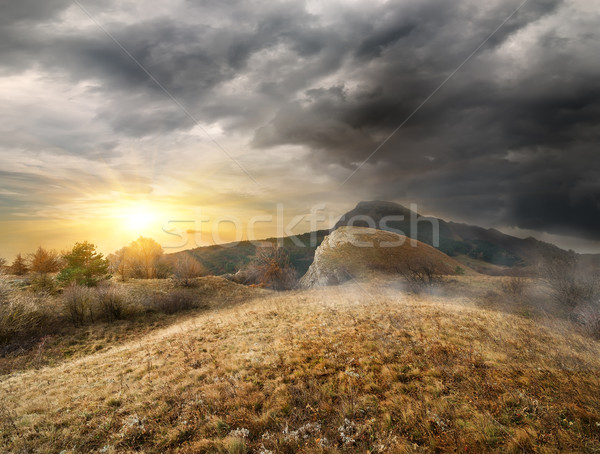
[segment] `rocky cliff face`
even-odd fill
[[[439,274],[456,274],[456,269],[461,266],[458,262],[428,245],[395,233],[363,227],[341,226],[326,237],[316,251],[313,262],[306,273],[300,281],[300,286],[306,288],[333,285],[339,284],[352,279],[364,279],[375,273],[402,274],[408,267],[412,268],[426,266],[434,268]]]
[[[352,278],[345,268],[331,267],[327,256],[335,255],[335,249],[341,245],[350,244],[355,241],[355,234],[364,230],[370,230],[359,227],[344,227],[339,228],[326,237],[318,248],[316,249],[313,262],[304,276],[300,279],[300,287],[306,288],[333,285],[344,282]]]

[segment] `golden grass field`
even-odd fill
[[[460,275],[433,294],[407,295],[396,281],[378,280],[310,290],[277,293],[254,289],[230,304],[218,304],[236,290],[228,285],[214,292],[212,308],[172,317],[143,329],[135,324],[121,325],[98,352],[91,348],[99,339],[90,334],[78,345],[86,354],[54,360],[51,365],[31,366],[0,377],[0,451],[13,453],[220,452],[226,453],[363,452],[600,452],[600,343],[576,331],[573,325],[527,304],[527,295],[515,302],[499,291],[500,278]],[[544,302],[543,290],[532,289],[531,298]],[[204,285],[218,286],[219,279],[213,278]]]

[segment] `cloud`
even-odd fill
[[[261,180],[268,182],[272,197],[296,206],[309,185],[316,202],[326,194],[343,203],[378,197],[423,204],[429,211],[478,223],[599,238],[600,162],[596,159],[600,110],[599,13],[582,0],[531,0],[490,39],[342,188],[338,185],[362,163],[517,6],[519,2],[416,0],[360,2],[173,1],[156,3],[150,11],[142,1],[84,3],[98,22],[207,130]],[[0,149],[12,154],[16,163],[44,153],[77,157],[80,166],[94,166],[99,161],[119,175],[133,165],[138,175],[149,180],[143,191],[171,193],[166,176],[194,173],[178,191],[196,193],[205,174],[218,194],[241,193],[234,188],[253,185],[161,88],[73,3],[54,0],[40,5],[26,0],[5,6],[0,26],[0,87],[15,94],[2,113]],[[18,204],[8,184],[0,183],[5,205],[0,206],[1,213]],[[63,166],[46,159],[49,174]]]

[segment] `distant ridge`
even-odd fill
[[[342,216],[332,230],[348,225],[367,227],[374,227],[378,229],[399,232],[429,245],[434,245],[433,226],[429,220],[435,220],[439,226],[439,244],[437,248],[444,253],[481,272],[488,274],[510,274],[514,271],[534,273],[536,267],[543,261],[549,258],[565,255],[569,253],[552,244],[543,242],[531,237],[524,239],[505,234],[495,229],[489,229],[461,223],[449,222],[438,218],[423,216],[397,203],[386,201],[361,201],[353,209]],[[411,218],[420,219],[415,230],[411,224]]]

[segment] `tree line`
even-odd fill
[[[0,258],[0,268],[13,275],[20,276],[31,275],[32,285],[40,287],[51,287],[55,284],[63,286],[73,283],[78,285],[95,286],[101,281],[109,279],[114,274],[124,281],[128,278],[149,279],[176,277],[187,285],[191,279],[204,275],[205,271],[201,264],[188,254],[182,254],[176,259],[167,258],[161,246],[152,238],[140,237],[129,245],[122,248],[106,257],[98,251],[95,245],[87,241],[76,243],[71,250],[62,253],[39,246],[35,252],[26,256],[19,253],[11,264],[7,264],[5,259]]]

